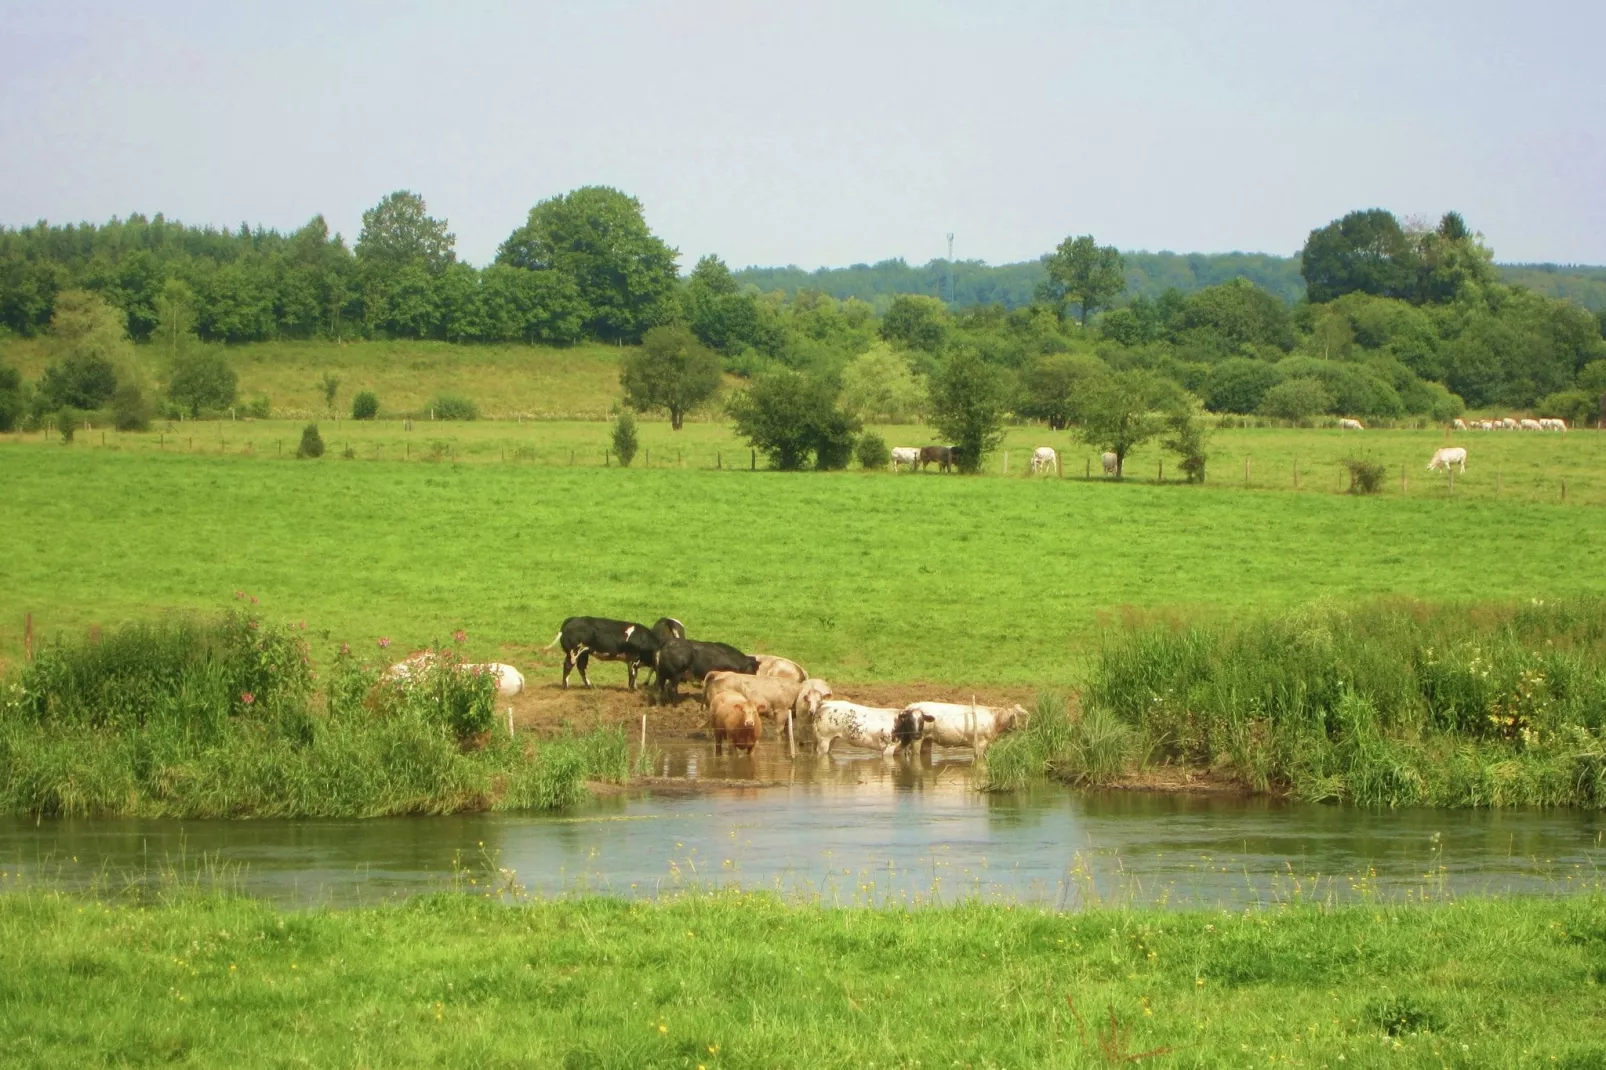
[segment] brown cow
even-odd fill
[[[728,672],[711,672],[703,680],[703,695],[708,702],[722,692],[735,692],[758,704],[762,715],[775,717],[778,732],[785,733],[790,709],[793,722],[817,714],[820,703],[832,696],[832,690],[824,680],[813,678],[803,683],[775,678]]]
[[[710,702],[710,721],[713,731],[716,755],[723,754],[723,743],[728,739],[733,749],[745,751],[750,757],[761,736],[762,726],[759,714],[765,704],[753,701],[738,693],[728,691],[714,695]]]
[[[947,446],[925,446],[920,448],[917,468],[922,472],[927,464],[934,463],[938,464],[940,472],[950,472],[954,459],[954,448]]]

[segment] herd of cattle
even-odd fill
[[[699,683],[718,755],[726,743],[750,755],[762,737],[764,721],[770,720],[795,748],[799,724],[810,722],[820,752],[828,754],[838,739],[848,745],[879,750],[888,755],[933,746],[970,746],[979,760],[998,737],[1025,725],[1026,711],[1018,705],[1006,708],[944,702],[916,702],[900,708],[872,707],[837,698],[828,684],[789,659],[765,655],[750,655],[729,644],[688,639],[682,622],[665,616],[649,627],[635,622],[595,617],[570,617],[547,649],[563,649],[562,685],[567,688],[571,673],[577,669],[585,686],[591,688],[587,667],[592,659],[625,663],[628,689],[634,690],[640,668],[647,667],[654,675],[659,703],[674,701],[681,683]]]

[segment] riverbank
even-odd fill
[[[209,1065],[533,1065],[570,1067],[1071,1066],[1113,1064],[1147,1052],[1146,1066],[1602,1066],[1606,1047],[1606,898],[1469,900],[1414,906],[1371,904],[1328,910],[1299,906],[1257,912],[1118,910],[1060,914],[1021,907],[968,905],[915,911],[803,907],[749,894],[690,895],[656,904],[593,898],[500,905],[472,895],[440,894],[385,908],[284,913],[248,899],[179,896],[153,908],[32,891],[0,896],[0,1047],[22,1065],[187,1061]]]

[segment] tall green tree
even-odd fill
[[[1125,460],[1132,451],[1152,439],[1166,429],[1166,414],[1187,398],[1179,384],[1145,369],[1133,369],[1112,374],[1091,387],[1083,397],[1078,435],[1090,447],[1116,454],[1116,476],[1123,476]]]
[[[1412,242],[1393,214],[1380,208],[1352,212],[1324,227],[1311,231],[1300,256],[1300,271],[1306,282],[1310,302],[1325,303],[1352,292],[1407,299],[1414,297],[1418,259]]]
[[[620,378],[626,404],[639,412],[662,410],[669,414],[673,430],[681,429],[685,414],[710,400],[718,393],[721,382],[721,366],[718,356],[702,345],[688,328],[680,326],[659,326],[646,331],[642,346],[623,357]]]
[[[438,273],[455,260],[455,236],[447,231],[447,222],[429,217],[423,196],[406,190],[400,190],[386,196],[374,207],[364,212],[362,228],[355,249],[356,258],[365,269],[383,278],[389,278],[409,266],[418,265],[431,274]]]
[[[1124,259],[1114,246],[1098,246],[1092,234],[1063,240],[1055,251],[1043,259],[1047,277],[1040,292],[1063,318],[1065,306],[1072,302],[1080,307],[1080,322],[1085,327],[1091,314],[1107,306],[1126,289]]]
[[[842,374],[842,395],[844,408],[859,418],[897,423],[916,419],[926,402],[927,392],[923,383],[914,373],[906,359],[885,342],[878,342],[847,365]]]
[[[883,318],[880,328],[881,337],[904,348],[936,354],[943,350],[952,329],[951,317],[945,304],[937,298],[922,295],[902,294],[895,297]]]
[[[839,406],[837,388],[828,379],[782,368],[759,377],[750,388],[733,396],[727,406],[739,433],[755,448],[765,453],[773,467],[783,470],[801,469],[812,457],[814,468],[825,470],[845,467],[851,455],[855,435],[861,426],[858,420]]]
[[[1062,430],[1076,419],[1082,394],[1090,385],[1099,381],[1108,374],[1109,368],[1098,357],[1076,354],[1052,354],[1037,358],[1022,373],[1016,411],[1019,415],[1045,420],[1051,429]]]
[[[954,349],[931,380],[930,419],[939,432],[959,449],[958,466],[965,472],[979,472],[987,455],[1001,443],[1004,435],[1004,420],[1012,387],[1009,374],[1003,369],[984,361],[973,348],[965,346]]]
[[[586,331],[594,337],[631,342],[641,339],[650,328],[672,321],[678,313],[676,251],[650,232],[639,201],[613,188],[592,186],[541,202],[532,208],[525,224],[513,232],[498,250],[496,262],[534,271],[555,271],[573,278],[586,308]]]
[[[194,290],[185,282],[177,278],[170,278],[164,283],[155,304],[157,325],[151,336],[151,343],[160,348],[165,358],[170,362],[175,360],[196,341],[195,330],[196,318]]]
[[[56,359],[46,368],[39,385],[40,394],[49,408],[97,409],[111,400],[117,388],[119,367],[128,368],[133,361],[133,350],[127,334],[125,314],[98,295],[81,290],[68,290],[56,295],[49,348]]]

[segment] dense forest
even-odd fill
[[[821,385],[857,418],[908,419],[929,413],[940,375],[954,365],[982,371],[971,380],[1011,412],[1060,424],[1078,419],[1077,397],[1113,376],[1169,382],[1215,411],[1298,421],[1324,415],[1447,420],[1468,406],[1542,410],[1576,422],[1591,419],[1606,385],[1606,317],[1585,307],[1606,289],[1606,270],[1494,265],[1492,253],[1453,211],[1432,228],[1404,224],[1383,209],[1361,210],[1313,230],[1299,256],[1123,254],[1088,235],[1069,237],[1037,263],[999,266],[938,261],[916,269],[899,261],[814,273],[788,269],[731,270],[716,256],[703,257],[683,278],[676,251],[650,230],[639,202],[615,189],[587,187],[537,203],[483,269],[458,261],[447,222],[430,217],[423,197],[399,191],[364,213],[361,233],[350,247],[318,217],[291,234],[243,226],[230,232],[137,215],[108,223],[0,229],[0,335],[42,336],[57,359],[38,383],[28,384],[0,365],[0,428],[70,410],[105,410],[121,386],[134,423],[144,407],[202,415],[233,403],[226,345],[268,339],[412,338],[563,345],[585,339],[635,344],[655,331],[668,367],[719,364],[724,372],[755,380],[779,374]],[[134,379],[158,381],[161,393],[135,404]],[[135,351],[146,353],[151,377],[126,372]]]

